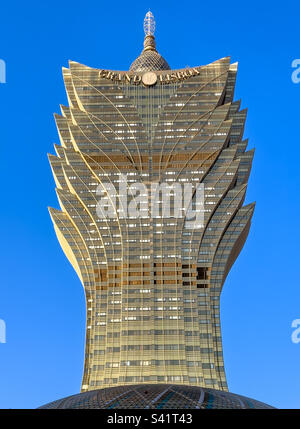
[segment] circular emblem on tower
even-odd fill
[[[157,81],[157,75],[153,72],[147,72],[142,75],[142,80],[143,84],[147,86],[151,86],[155,84]]]

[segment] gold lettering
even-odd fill
[[[133,75],[126,73],[127,74],[115,73],[116,72],[101,69],[98,74],[99,78],[104,78],[109,79],[113,81],[127,81],[128,83],[132,83],[136,85],[140,84],[142,80],[142,76],[138,75]],[[190,68],[183,71],[174,72],[170,74],[162,74],[158,75],[159,81],[163,84],[174,82],[185,79],[192,76],[199,75],[200,71],[196,68]]]
[[[134,75],[133,82],[135,84],[139,84],[141,81],[141,76],[138,75]]]

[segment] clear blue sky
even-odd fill
[[[299,152],[300,84],[292,84],[292,60],[300,58],[299,41],[300,4],[296,1],[213,1],[113,1],[11,1],[1,6],[0,56],[7,64],[7,84],[0,84],[1,196],[1,267],[0,316],[7,324],[7,344],[0,344],[0,408],[33,408],[53,400],[79,392],[83,365],[85,325],[84,293],[79,281],[57,242],[46,206],[58,207],[53,180],[46,153],[54,153],[53,143],[58,141],[53,115],[66,100],[61,70],[70,59],[93,67],[126,70],[143,48],[143,17],[150,7],[157,21],[156,37],[158,50],[173,68],[206,64],[228,55],[239,64],[236,99],[242,98],[242,108],[249,107],[245,134],[250,140],[248,148],[257,147],[247,195],[247,202],[257,201],[250,237],[226,281],[221,300],[222,329],[228,382],[231,391],[258,399],[275,406],[300,408],[300,345],[291,342],[292,321],[300,317],[299,248]]]

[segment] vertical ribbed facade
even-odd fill
[[[143,85],[143,72],[117,72],[95,69],[73,62],[63,71],[69,106],[62,106],[61,113],[56,119],[61,145],[55,147],[56,155],[49,155],[61,210],[49,209],[59,242],[82,282],[85,291],[87,317],[85,359],[82,391],[111,386],[144,383],[169,383],[201,386],[227,390],[223,359],[220,323],[220,295],[225,280],[247,237],[255,204],[243,205],[254,151],[246,151],[247,141],[242,139],[247,110],[240,110],[240,101],[233,101],[237,66],[227,57],[208,65],[191,69],[156,71],[157,82],[151,85]],[[121,174],[126,175],[129,184],[139,182],[147,186],[151,183],[204,183],[204,228],[186,229],[185,218],[157,217],[134,218],[122,217],[116,208],[114,218],[99,217],[97,210],[99,184],[110,183],[118,190]]]

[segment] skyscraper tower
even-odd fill
[[[147,12],[144,23],[145,37],[143,51],[126,72],[91,68],[72,61],[63,71],[69,106],[63,106],[56,119],[61,145],[55,147],[57,155],[49,155],[61,210],[49,209],[59,242],[81,281],[85,290],[87,315],[85,357],[82,391],[143,384],[196,386],[206,389],[228,390],[224,368],[220,321],[220,296],[227,274],[242,248],[249,231],[254,204],[243,205],[254,151],[246,151],[247,140],[242,139],[247,110],[240,110],[240,101],[233,101],[237,64],[231,64],[228,57],[204,66],[172,70],[164,58],[157,52],[154,35],[155,23],[152,13]],[[201,224],[190,221],[184,208],[178,207],[174,197],[176,189],[184,189],[182,199],[187,193],[189,183],[191,187],[190,208],[195,202],[198,188],[202,187],[201,201],[194,213],[201,213]],[[153,185],[160,187],[154,202],[161,206],[154,216],[149,195]],[[165,213],[162,205],[165,197],[169,198],[171,213]]]

